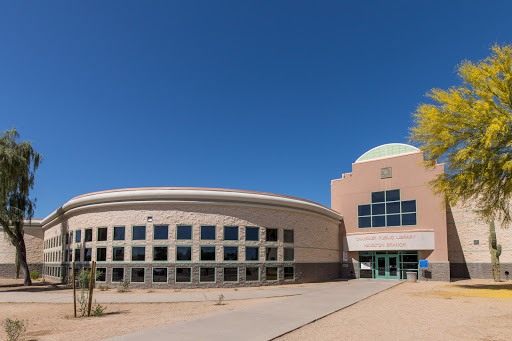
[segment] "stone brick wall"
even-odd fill
[[[24,239],[27,252],[27,260],[30,271],[35,268],[41,274],[43,259],[43,240],[44,230],[40,227],[25,227]],[[1,227],[0,230],[0,278],[15,278],[15,260],[16,250]]]

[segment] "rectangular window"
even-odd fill
[[[238,247],[224,246],[224,261],[237,261],[238,259]]]
[[[385,200],[385,192],[383,191],[379,191],[381,192],[373,192],[371,195],[372,203],[377,203],[386,201]]]
[[[201,226],[201,240],[215,240],[216,238],[216,226]]]
[[[191,247],[189,246],[179,246],[177,247],[176,248],[176,260],[179,261],[191,261]]]
[[[178,283],[182,283],[186,282],[187,283],[191,282],[191,268],[176,268],[176,270],[175,281]]]
[[[284,280],[294,280],[294,267],[284,267]]]
[[[238,282],[238,268],[236,267],[230,267],[228,268],[224,268],[224,274],[223,272],[224,282]]]
[[[97,280],[95,281],[100,282],[105,282],[106,280],[106,268],[96,268]]]
[[[131,271],[131,282],[141,283],[145,282],[145,268],[132,268]]]
[[[85,229],[85,235],[84,242],[91,242],[92,240],[92,228],[88,228],[90,229]]]
[[[246,227],[246,241],[259,241],[259,227]]]
[[[76,243],[80,243],[81,241],[81,230],[76,230],[75,233],[75,237]]]
[[[131,260],[134,261],[145,261],[145,247],[132,247],[132,256]]]
[[[257,267],[246,267],[246,273],[245,280],[248,281],[259,281],[259,268]]]
[[[69,241],[70,244],[73,243],[73,233],[71,232],[69,232],[69,238],[70,236]]]
[[[192,238],[192,226],[186,225],[180,225],[182,226],[177,226],[177,237],[175,237],[179,240],[191,240]]]
[[[153,261],[167,261],[168,259],[168,248],[167,246],[163,247],[155,247],[157,246],[153,247]]]
[[[156,225],[154,226],[153,239],[156,240],[167,240],[169,235],[168,232],[168,226],[166,225]]]
[[[168,269],[166,268],[153,268],[153,282],[156,283],[167,283],[168,279]]]
[[[294,230],[290,230],[286,229],[284,231],[284,235],[283,237],[284,243],[294,243]]]
[[[294,249],[292,248],[284,248],[284,261],[294,261]]]
[[[278,252],[278,248],[274,247],[266,247],[266,261],[277,261]]]
[[[133,226],[132,231],[132,240],[145,240],[146,238],[146,226]]]
[[[269,281],[277,281],[278,279],[278,268],[276,267],[267,267],[266,270],[266,280]]]
[[[406,226],[417,225],[416,208],[416,200],[408,200],[400,201],[401,194],[399,189],[393,190],[374,192],[371,194],[372,204],[362,205],[358,205],[358,224],[359,228],[383,227]]]
[[[266,231],[266,241],[269,242],[274,242],[278,241],[278,229],[271,228],[267,228]]]
[[[204,267],[200,268],[200,282],[215,282],[215,268],[211,267],[203,268]]]
[[[80,258],[81,258],[80,255],[81,250],[79,249],[75,249],[75,262],[79,262],[81,261]]]
[[[67,232],[65,235],[65,244],[69,244],[69,235]]]
[[[101,227],[97,229],[97,240],[100,241],[107,241],[107,228],[105,227]]]
[[[239,231],[239,227],[237,226],[224,226],[224,240],[239,240],[238,231]]]
[[[124,279],[124,268],[112,268],[112,282],[122,282]]]
[[[246,246],[246,261],[259,261],[259,247],[250,247]]]
[[[69,257],[68,261],[71,262],[72,262],[72,252],[73,251],[69,250]]]
[[[95,250],[97,250],[96,259],[96,261],[106,261],[106,248],[104,247],[99,247]]]
[[[112,258],[113,261],[124,261],[124,247],[113,247],[113,251]]]
[[[115,226],[114,229],[114,233],[113,240],[117,241],[121,240],[125,240],[125,227],[123,226]]]
[[[200,248],[200,260],[203,261],[215,261],[215,247],[208,247],[204,246]]]

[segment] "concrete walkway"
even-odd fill
[[[358,280],[327,285],[307,287],[298,289],[312,289],[280,300],[258,304],[230,311],[210,315],[191,320],[121,336],[108,340],[167,340],[171,339],[183,341],[188,340],[220,340],[224,341],[235,340],[270,340],[353,304],[375,294],[401,283],[397,281],[387,280]]]

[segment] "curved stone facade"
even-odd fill
[[[127,279],[135,287],[222,287],[251,286],[323,281],[339,277],[339,227],[342,217],[330,209],[305,200],[264,193],[214,189],[156,188],[101,192],[74,198],[43,220],[45,276],[60,278],[68,275],[73,260],[76,268],[89,267],[93,260],[106,277],[100,281],[110,285]],[[124,238],[120,238],[120,232],[124,228]]]

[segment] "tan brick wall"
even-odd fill
[[[25,227],[25,231],[24,238],[25,244],[27,251],[27,263],[42,263],[43,259],[43,236],[44,232],[42,228],[35,228]],[[15,260],[15,254],[16,250],[9,240],[8,236],[4,233],[3,228],[0,228],[0,264],[14,264]]]

